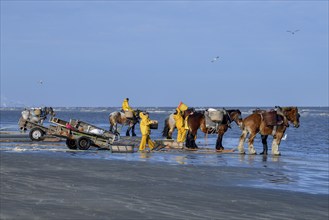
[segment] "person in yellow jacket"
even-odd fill
[[[173,117],[176,123],[176,127],[178,131],[177,138],[177,142],[180,143],[184,143],[186,139],[186,135],[187,131],[185,124],[185,121],[183,117],[183,111],[180,110],[180,108],[176,108],[176,111]]]
[[[152,124],[155,122],[151,120],[150,121],[148,113],[140,112],[139,115],[141,119],[140,126],[142,137],[139,148],[139,151],[144,151],[146,147],[146,144],[148,144],[148,148],[149,146],[150,150],[153,150],[155,146],[155,143],[151,140],[150,135],[151,131],[150,128],[150,124]]]
[[[122,110],[125,111],[133,111],[133,110],[129,105],[129,98],[125,98],[122,104]]]

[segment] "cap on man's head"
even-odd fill
[[[127,98],[125,99],[129,101],[129,98]]]

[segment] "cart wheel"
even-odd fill
[[[40,141],[42,140],[44,135],[44,131],[42,129],[38,128],[32,128],[29,133],[29,136],[32,141]]]
[[[69,149],[77,149],[76,141],[73,139],[66,139],[66,144]]]
[[[76,142],[77,147],[81,150],[88,150],[91,145],[91,142],[89,138],[85,137],[81,137],[77,139]]]

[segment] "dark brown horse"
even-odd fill
[[[255,137],[256,137],[257,133],[260,133],[262,137],[263,148],[263,152],[260,154],[267,154],[268,147],[267,146],[267,139],[268,135],[273,135],[272,150],[272,155],[280,155],[279,147],[281,140],[284,135],[286,129],[289,125],[289,122],[293,124],[297,129],[299,126],[299,120],[300,116],[298,112],[298,107],[282,107],[284,108],[277,107],[276,112],[280,122],[280,118],[282,119],[282,123],[270,125],[264,119],[263,111],[257,111],[243,119],[241,127],[242,131],[238,147],[239,152],[243,154],[245,153],[243,144],[249,132],[248,148],[249,154],[256,154],[256,150],[255,150],[253,145]]]
[[[216,150],[220,152],[224,150],[224,148],[222,144],[222,140],[225,133],[228,129],[232,121],[234,121],[239,127],[242,120],[241,115],[241,113],[239,109],[236,109],[232,110],[225,110],[225,112],[223,116],[223,120],[217,125],[215,130],[212,128],[207,128],[206,123],[205,113],[204,111],[196,112],[189,116],[188,121],[188,126],[189,128],[186,141],[186,147],[192,149],[197,149],[198,147],[195,142],[197,131],[200,127],[200,130],[206,134],[211,134],[216,133],[218,134],[216,144]]]

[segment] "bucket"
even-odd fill
[[[188,109],[188,106],[186,105],[182,102],[181,101],[178,107],[179,110],[184,111]]]
[[[158,129],[158,121],[154,121],[151,125],[150,123],[150,129]]]
[[[125,111],[124,113],[126,118],[133,118],[134,116],[132,111]]]

